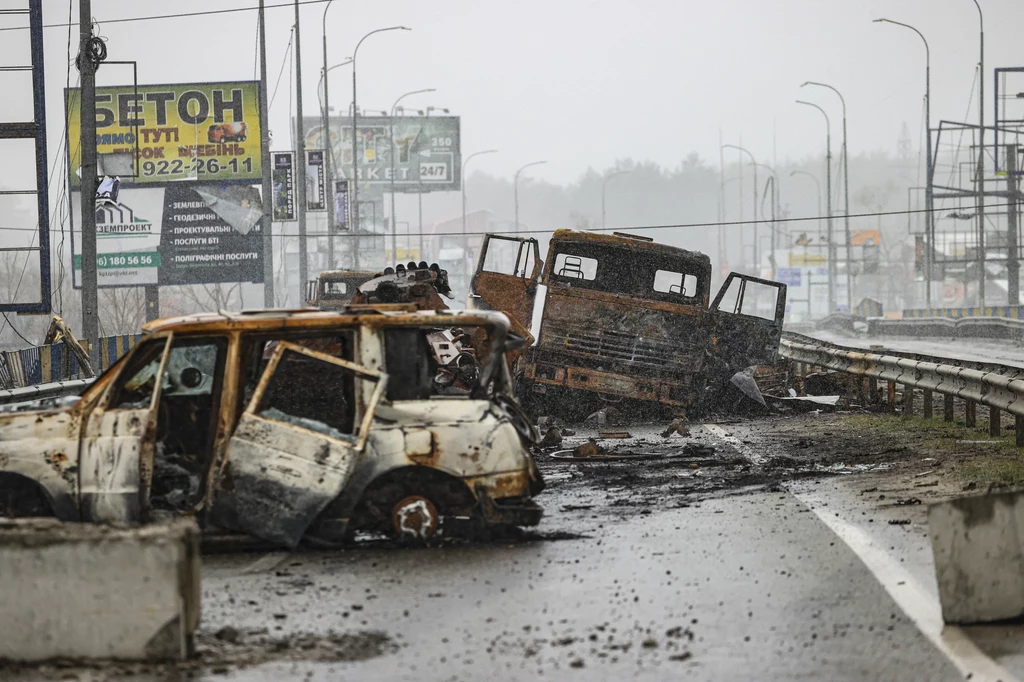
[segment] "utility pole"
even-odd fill
[[[267,93],[267,66],[265,32],[265,0],[259,1],[260,60],[260,111],[263,209],[262,228],[264,308],[275,308],[272,229],[273,213],[273,197],[269,141],[268,98]]]
[[[985,137],[984,96],[984,83],[985,79],[984,64],[984,22],[982,9],[978,1],[973,0],[978,10],[980,30],[979,35],[980,48],[979,65],[979,147],[977,169],[977,179],[978,191],[976,197],[976,205],[979,254],[979,306],[983,308],[985,304],[985,267],[986,255],[985,251],[984,198],[985,189],[984,167]]]
[[[321,130],[321,137],[323,141],[326,186],[325,193],[325,200],[327,204],[328,260],[326,269],[330,270],[335,267],[334,231],[336,218],[335,213],[333,169],[334,165],[333,147],[330,134],[328,102],[328,76],[326,22],[327,14],[333,0],[328,0],[323,13],[323,57],[322,76],[324,97],[323,95]]]
[[[1018,164],[1018,148],[1016,144],[1006,146],[1007,154],[1007,171],[1008,251],[1007,263],[1008,281],[1008,304],[1012,306],[1020,305],[1019,287],[1019,277],[1020,265],[1019,261],[1018,216],[1019,187]]]
[[[97,245],[95,200],[97,187],[97,177],[95,64],[92,60],[91,42],[92,38],[91,0],[80,0],[80,45],[78,62],[81,78],[81,105],[80,109],[81,145],[82,278],[82,334],[88,345],[89,355],[94,367],[99,368],[98,358],[99,344]]]
[[[296,75],[296,151],[298,168],[295,174],[297,179],[298,209],[299,273],[299,299],[300,304],[304,301],[306,285],[308,278],[308,258],[306,230],[307,208],[306,197],[306,158],[303,119],[300,23],[299,1],[295,0],[294,4],[295,12],[295,53]]]

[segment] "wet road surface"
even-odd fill
[[[542,453],[537,459],[549,483],[539,500],[547,511],[540,527],[523,538],[485,543],[449,542],[438,548],[404,548],[373,540],[342,551],[229,553],[204,556],[201,663],[157,668],[43,669],[0,675],[0,679],[128,679],[277,680],[281,679],[478,680],[574,679],[587,680],[957,680],[973,669],[973,680],[1012,679],[998,664],[1012,668],[1023,659],[1019,628],[953,630],[962,641],[978,640],[974,662],[944,653],[945,641],[920,614],[937,607],[922,507],[889,512],[912,515],[911,525],[890,526],[861,493],[867,485],[857,476],[836,476],[832,452],[799,463],[783,446],[790,432],[814,429],[813,419],[763,422],[691,425],[692,437],[660,438],[661,425],[627,425],[631,439],[598,441],[613,454],[643,456],[646,460],[566,461]],[[862,532],[899,571],[880,572],[876,563],[866,563],[837,532],[829,514]],[[581,444],[597,430],[577,426],[578,435],[565,439],[563,450]],[[901,590],[919,589],[918,602],[908,603]]]

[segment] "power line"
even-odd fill
[[[736,221],[646,225],[629,225],[601,228],[589,228],[586,232],[609,232],[627,230],[646,230],[704,228],[755,225],[765,225],[789,223],[797,223],[824,220],[828,216],[811,216],[807,217],[783,218],[773,221],[769,219]],[[508,236],[523,234],[551,234],[554,229],[534,229],[536,230],[504,231],[475,231],[432,232],[428,236],[452,236],[496,234]],[[927,213],[928,209],[891,211],[850,214],[849,218],[874,218],[888,216],[897,216],[920,213]],[[310,237],[328,237],[331,233],[325,232],[306,233]],[[297,238],[298,234],[275,234],[274,238]],[[1011,204],[1000,204],[987,206],[989,208],[1007,207]],[[948,211],[948,208],[932,208],[932,212]],[[381,234],[371,233],[360,237],[384,236]],[[342,233],[332,233],[341,237],[352,236]],[[841,213],[832,217],[844,217]]]
[[[807,216],[803,217],[780,218],[774,221],[769,219],[716,222],[686,223],[651,225],[629,225],[601,228],[591,228],[585,231],[596,232],[605,231],[675,229],[706,227],[722,227],[752,225],[765,225],[817,221],[827,219],[827,216]],[[873,218],[889,216],[901,216],[928,213],[929,208],[918,209],[861,213],[850,214],[850,219],[865,218]],[[543,234],[552,232],[552,229],[539,229],[535,230],[521,230],[517,232],[487,232],[483,231],[469,232],[437,232],[429,234],[439,236],[482,235],[487,234]],[[0,226],[0,231],[38,231],[32,228],[6,227]],[[989,204],[986,208],[1005,208],[1011,205],[1007,204]],[[330,236],[328,232],[306,233],[310,236]],[[277,234],[274,238],[293,238],[299,235]],[[949,211],[948,207],[938,207],[930,210],[934,212]],[[843,214],[835,214],[831,217],[844,217]],[[5,250],[0,246],[0,252]]]
[[[109,24],[185,18],[200,16],[216,15],[240,12],[257,11],[259,7],[240,7],[225,9],[200,11],[176,14],[154,15],[113,19],[106,19],[103,23]],[[284,2],[264,5],[266,9],[291,8],[295,4],[291,2]],[[78,25],[78,23],[67,23],[45,24],[42,28],[65,28]],[[298,5],[322,4],[330,0],[299,0]],[[0,31],[28,30],[29,26],[1,27]]]

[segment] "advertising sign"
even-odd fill
[[[131,156],[136,160],[136,177],[122,177],[123,182],[157,185],[178,181],[205,181],[217,183],[258,183],[261,178],[261,123],[259,117],[259,83],[254,81],[216,83],[98,87],[96,91],[97,126],[96,141],[101,164],[105,158]],[[79,188],[81,159],[80,94],[78,89],[65,90],[67,120],[70,180],[73,188]]]
[[[261,215],[262,211],[258,191],[251,187],[216,187],[182,183],[170,186],[121,189],[117,202],[96,205],[98,283],[100,287],[156,285],[176,285],[244,281],[263,282]],[[76,288],[81,286],[81,228],[72,226],[73,281]],[[81,215],[81,192],[72,192],[72,216]]]
[[[408,192],[455,191],[460,189],[461,176],[460,118],[452,116],[409,117],[368,116],[359,118],[356,145],[360,187],[365,183],[391,192],[393,166],[395,191]],[[330,149],[338,177],[352,178],[352,120],[347,117],[332,117],[329,121],[329,144],[320,118],[306,117],[304,121],[307,149]]]
[[[800,268],[796,267],[779,267],[776,272],[776,280],[785,284],[789,287],[797,287],[801,286],[802,272]]]
[[[348,180],[336,180],[334,197],[335,203],[335,229],[341,231],[347,231],[349,228],[349,193]]]
[[[290,152],[273,152],[272,157],[273,216],[275,221],[291,221],[296,219],[294,187],[294,154]]]
[[[324,151],[311,150],[306,152],[306,207],[308,211],[326,211],[325,190],[325,176]]]

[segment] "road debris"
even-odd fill
[[[677,434],[682,437],[687,437],[691,434],[686,424],[685,414],[672,421],[660,435],[663,438],[668,438],[673,435]]]

